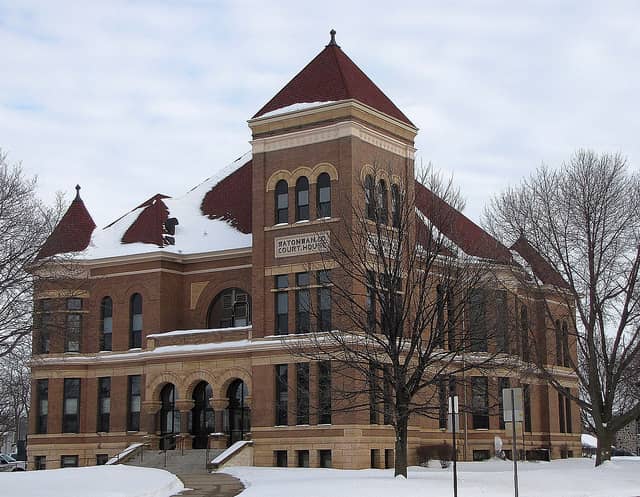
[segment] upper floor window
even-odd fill
[[[326,332],[331,330],[332,322],[332,301],[330,281],[330,272],[327,270],[321,270],[317,272],[317,282],[320,287],[318,289],[318,332]]]
[[[305,220],[309,220],[309,181],[305,176],[298,178],[295,189],[296,193],[296,221]]]
[[[43,299],[39,301],[39,317],[38,315],[39,330],[38,353],[43,354],[49,353],[50,349],[50,340],[53,323],[53,316],[52,312],[53,307],[51,299]]]
[[[41,379],[37,381],[37,410],[36,433],[41,434],[47,434],[48,405],[48,379]]]
[[[375,215],[374,202],[375,204],[374,193],[374,181],[371,175],[367,175],[364,182],[365,198],[365,214],[367,219],[371,220],[375,220],[376,216]]]
[[[399,229],[401,222],[401,201],[402,201],[399,188],[397,184],[392,184],[391,189],[391,195],[392,217],[392,226]]]
[[[80,393],[80,378],[64,378],[63,424],[62,433],[79,433],[79,415]]]
[[[288,364],[275,365],[275,382],[276,386],[275,399],[275,425],[280,426],[288,424]]]
[[[324,218],[331,217],[331,180],[329,174],[323,173],[319,175],[317,182],[317,218]]]
[[[143,301],[142,296],[138,293],[136,293],[131,296],[130,303],[130,333],[129,348],[141,348],[141,340],[143,324]]]
[[[298,289],[296,292],[296,333],[308,333],[310,330],[311,297],[309,286],[310,284],[310,279],[309,272],[305,272],[301,273],[296,273],[296,285]]]
[[[562,365],[565,367],[570,367],[570,355],[568,337],[569,333],[568,328],[567,321],[563,319],[562,326],[562,343],[563,355],[562,353],[563,360]]]
[[[251,300],[249,294],[243,290],[238,288],[227,288],[218,294],[213,301],[209,309],[208,318],[208,327],[212,329],[245,326],[249,325],[251,321]]]
[[[521,311],[520,321],[521,329],[521,356],[523,360],[528,362],[530,358],[529,343],[529,328],[530,326],[528,314],[528,310],[526,306],[522,306]]]
[[[275,223],[277,224],[288,223],[288,185],[285,180],[281,180],[277,182],[275,190]]]
[[[141,393],[141,375],[128,375],[127,416],[127,431],[139,431],[140,429]]]
[[[388,204],[387,197],[388,195],[386,183],[384,180],[380,180],[378,184],[377,193],[376,206],[378,210],[378,214],[377,218],[378,222],[383,224],[387,224],[388,210]]]
[[[472,415],[473,429],[489,429],[489,410],[488,387],[488,379],[485,377],[472,377],[472,381],[471,385],[472,389]]]
[[[111,377],[100,377],[98,380],[98,399],[97,432],[109,432],[110,426],[110,408],[111,386]]]
[[[66,302],[66,307],[67,311],[71,311],[66,314],[65,346],[65,352],[80,352],[80,348],[82,324],[82,314],[72,311],[78,311],[82,309],[82,299],[76,298],[69,298]]]
[[[100,311],[100,350],[108,351],[112,350],[112,325],[113,305],[111,297],[104,297],[101,302]]]
[[[476,352],[486,352],[488,347],[487,338],[486,305],[486,292],[481,289],[471,289],[469,300],[470,320],[471,351]]]

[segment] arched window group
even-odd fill
[[[113,299],[109,296],[105,296],[100,300],[99,333],[99,351],[109,351],[113,350],[114,306]],[[140,293],[133,293],[129,300],[129,348],[141,348],[143,323],[143,299]]]
[[[305,176],[301,176],[296,180],[295,187],[295,221],[304,221],[311,219],[311,201],[310,184],[309,179]],[[324,218],[331,217],[331,179],[328,173],[323,172],[317,177],[316,188],[316,218],[320,219]],[[286,180],[282,179],[276,183],[274,195],[275,215],[275,224],[283,224],[289,222],[289,186]]]
[[[364,182],[365,206],[365,214],[366,218],[381,224],[389,224],[389,189],[386,181],[382,178],[376,183],[371,175],[366,175]],[[391,225],[394,227],[400,227],[401,219],[401,206],[402,200],[400,190],[397,184],[392,184],[390,189],[391,203]]]

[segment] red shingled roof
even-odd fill
[[[467,254],[485,259],[507,264],[512,262],[511,254],[505,246],[457,210],[451,206],[416,180],[415,187],[415,205],[438,229],[443,234]]]
[[[43,258],[58,254],[83,251],[88,247],[92,233],[96,226],[79,195],[80,186],[76,186],[77,195],[51,234],[44,243],[38,254],[38,258]]]
[[[168,209],[166,204],[161,200],[168,197],[161,194],[157,194],[138,206],[137,209],[144,208],[133,223],[129,227],[122,237],[122,243],[137,243],[135,242],[155,244],[161,247],[164,245],[163,235],[164,233],[164,224],[168,217]]]
[[[524,236],[520,236],[516,242],[511,246],[511,250],[517,251],[527,262],[530,266],[535,276],[545,284],[549,284],[561,288],[569,288],[569,286],[560,273],[555,270],[552,266],[528,241]]]
[[[222,180],[206,193],[202,201],[201,208],[202,213],[212,219],[222,219],[227,221],[242,233],[248,234],[252,232],[252,161],[250,160],[234,172]]]
[[[357,100],[373,108],[412,126],[414,124],[396,106],[338,46],[332,38],[332,42],[328,45],[281,90],[264,106],[253,117],[259,117],[269,112],[295,104],[306,103],[336,101],[351,99]]]

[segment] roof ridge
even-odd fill
[[[349,84],[345,77],[341,61],[337,54],[336,50],[341,50],[337,44],[332,45],[328,45],[327,48],[332,47],[331,53],[335,60],[336,64],[342,83],[346,90],[347,98],[354,98]],[[342,52],[345,56],[344,52]]]

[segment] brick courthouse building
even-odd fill
[[[306,67],[249,120],[252,151],[178,199],[157,194],[103,229],[97,228],[78,193],[41,252],[42,257],[72,252],[84,275],[73,280],[42,283],[35,295],[35,317],[32,404],[30,413],[29,464],[34,468],[97,464],[143,438],[157,445],[164,434],[182,434],[192,448],[225,447],[240,439],[252,439],[254,465],[300,465],[362,468],[392,463],[395,433],[389,425],[371,423],[367,413],[314,411],[307,406],[332,402],[323,396],[320,385],[337,381],[328,367],[293,356],[278,335],[297,332],[298,293],[309,286],[321,309],[327,327],[331,321],[331,298],[320,254],[333,225],[350,222],[352,197],[360,195],[360,179],[374,161],[393,161],[405,177],[412,178],[416,127],[344,53],[333,39]],[[463,252],[506,268],[515,256],[525,260],[540,285],[514,284],[507,301],[513,317],[528,311],[535,332],[565,387],[576,389],[575,379],[554,351],[564,350],[559,338],[549,332],[542,304],[563,282],[523,239],[509,250],[460,213],[453,210],[455,230],[446,234]],[[548,448],[556,458],[566,451],[580,453],[578,408],[538,378],[511,378],[511,387],[527,382],[528,398],[523,439],[529,449]],[[469,459],[493,455],[494,436],[509,440],[497,408],[488,409],[482,426],[475,426],[471,415],[461,416],[464,456]],[[416,447],[449,439],[439,419],[418,418],[410,420],[409,464],[416,464]],[[484,380],[492,394],[507,384],[498,370]],[[416,184],[416,207],[419,211],[428,192]],[[555,303],[559,327],[567,318],[569,310]],[[304,382],[307,399],[297,398],[296,382]]]

